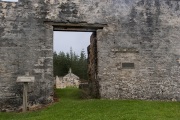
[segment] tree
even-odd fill
[[[55,51],[53,55],[54,60],[53,58],[54,74],[54,76],[63,76],[67,74],[69,70],[69,68],[71,68],[74,74],[75,74],[81,78],[82,79],[83,79],[87,80],[88,78],[87,71],[88,67],[86,55],[84,49],[82,49],[80,56],[80,57],[74,52],[72,48],[70,48],[70,52],[65,54],[64,52],[60,52],[58,55]]]

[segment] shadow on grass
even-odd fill
[[[66,99],[77,100],[81,99],[82,95],[81,97],[82,93],[82,90],[81,90],[77,88],[67,88],[65,89],[55,89],[55,93],[56,97],[58,97],[60,99]]]

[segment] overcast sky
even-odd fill
[[[62,51],[66,53],[70,51],[70,47],[72,47],[73,51],[75,51],[79,56],[81,51],[83,49],[84,49],[86,53],[87,56],[87,48],[89,44],[90,46],[90,37],[92,33],[90,32],[69,32],[65,31],[67,32],[59,31],[54,31],[54,52],[55,50],[58,54],[61,50]]]
[[[18,0],[0,0],[1,1],[7,1],[14,2],[18,2]]]

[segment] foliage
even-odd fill
[[[86,79],[88,79],[87,68],[88,70],[87,59],[85,53],[84,49],[83,51],[82,49],[81,53],[79,57],[75,52],[73,52],[72,48],[70,48],[70,52],[68,53],[60,52],[58,55],[55,51],[53,56],[54,60],[53,58],[54,73],[54,76],[63,76],[67,74],[69,70],[69,68],[71,68],[73,73],[75,74],[82,79],[88,80]]]
[[[57,96],[61,97],[60,98],[59,102],[58,102],[51,106],[42,110],[32,112],[22,113],[0,113],[0,120],[179,120],[180,116],[180,103],[178,102],[169,102],[151,101],[129,100],[101,100],[95,99],[83,100],[79,99],[79,92],[80,90],[73,88],[69,88],[65,89],[60,89],[56,90]]]

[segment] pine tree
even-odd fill
[[[87,71],[88,67],[86,55],[84,50],[83,48],[80,54],[80,58],[75,52],[74,53],[72,48],[70,48],[70,52],[65,54],[64,52],[60,52],[58,55],[55,51],[53,55],[54,60],[53,58],[53,63],[54,69],[53,67],[54,72],[54,76],[58,75],[59,76],[63,76],[67,74],[70,67],[72,69],[73,73],[80,77],[80,79],[84,79],[87,80],[88,78]]]

